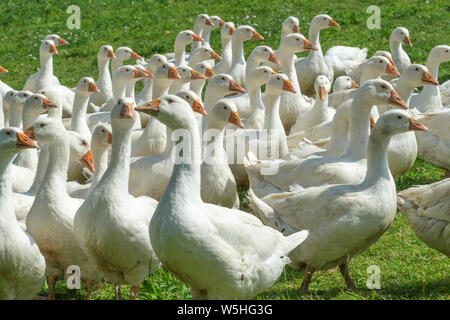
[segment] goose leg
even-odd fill
[[[90,279],[87,279],[86,281],[87,291],[87,295],[86,300],[91,300],[91,296],[95,286],[94,280]]]
[[[132,285],[130,288],[130,299],[132,300],[136,300],[138,294],[139,288],[140,287],[136,286]]]
[[[122,300],[122,296],[121,292],[120,285],[116,285],[115,288],[115,300]]]
[[[304,277],[300,287],[300,292],[303,293],[307,293],[308,291],[309,285],[312,278],[313,273],[316,271],[314,267],[311,265],[307,264],[304,273]]]
[[[348,262],[347,262],[340,265],[339,266],[340,271],[345,281],[347,288],[352,291],[357,291],[357,289],[355,285],[352,280],[348,271]]]
[[[48,291],[48,299],[51,300],[55,300],[55,296],[54,294],[55,290],[56,276],[49,276],[47,277]]]

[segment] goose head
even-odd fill
[[[271,48],[267,46],[257,46],[251,53],[248,59],[248,60],[253,59],[255,59],[258,65],[262,62],[269,61],[279,65],[280,63],[277,57]]]
[[[81,94],[88,96],[92,94],[92,93],[96,93],[100,92],[93,78],[89,77],[84,77],[79,80],[79,81],[76,87],[76,93]]]
[[[296,17],[292,16],[290,16],[283,22],[282,27],[282,34],[285,35],[292,33],[299,33],[299,21]]]
[[[147,113],[156,118],[171,129],[174,130],[191,128],[197,125],[194,115],[191,111],[190,113],[191,107],[188,102],[178,96],[169,94],[164,94],[159,98],[137,108],[140,111]]]
[[[235,27],[233,22],[225,22],[221,28],[221,35],[222,39],[231,40],[233,34],[235,30]]]
[[[450,46],[446,45],[438,45],[432,49],[429,55],[430,59],[432,59],[433,62],[438,63],[443,63],[449,61],[450,61]]]
[[[174,64],[172,63],[163,63],[157,68],[156,69],[154,75],[155,79],[161,80],[165,79],[170,80],[176,80],[181,79],[181,77],[178,72]]]
[[[233,31],[232,39],[239,42],[244,42],[251,39],[260,40],[264,40],[264,39],[255,29],[250,26],[246,25],[242,26],[240,26]]]
[[[428,129],[419,121],[413,118],[408,112],[401,110],[396,109],[392,109],[382,114],[378,119],[373,129],[373,132],[382,132],[384,135],[389,136],[410,131],[427,131]]]
[[[293,33],[286,35],[281,41],[281,46],[283,46],[289,54],[291,54],[306,51],[308,50],[317,51],[318,49],[314,44],[305,38],[302,34],[298,33]]]
[[[222,60],[222,57],[215,52],[214,50],[207,46],[201,46],[197,48],[191,53],[191,55],[190,59],[197,61],[197,62],[211,59],[215,59]]]
[[[115,72],[115,76],[117,80],[124,82],[130,82],[139,80],[143,78],[151,78],[153,75],[144,68],[142,67],[133,66],[129,65],[125,65],[127,66],[122,66],[118,68]]]
[[[251,73],[249,80],[254,85],[259,87],[267,83],[272,75],[277,73],[270,68],[270,67],[266,66],[262,66],[257,68]]]
[[[359,87],[350,77],[346,76],[341,76],[337,78],[336,79],[333,84],[333,92],[337,92],[342,91],[348,89],[354,88],[358,88]]]
[[[207,14],[199,14],[196,19],[194,25],[194,29],[202,29],[207,26],[214,26],[214,24],[211,19]]]
[[[38,118],[32,125],[24,131],[30,138],[37,141],[41,146],[46,144],[50,145],[56,143],[61,140],[61,137],[66,137],[66,131],[61,121],[55,119],[49,118]]]
[[[133,127],[136,120],[134,108],[134,100],[131,98],[127,98],[123,97],[125,98],[120,98],[113,108],[111,112],[111,123],[112,129],[119,128],[122,130],[131,130]]]
[[[401,75],[400,74],[397,69],[393,63],[389,61],[389,59],[383,56],[374,56],[370,58],[369,58],[366,63],[366,67],[374,74],[378,75],[379,76],[388,74],[392,74],[397,76]]]
[[[412,88],[420,86],[424,84],[431,85],[440,85],[437,81],[431,74],[425,66],[417,64],[413,64],[404,69],[400,77],[400,81],[404,81]]]
[[[5,68],[1,66],[0,67],[0,73],[8,73],[9,71]]]
[[[40,114],[51,109],[53,109],[59,107],[42,94],[38,93],[35,93],[30,96],[25,100],[23,112],[26,113],[36,114],[36,117]]]
[[[221,127],[225,127],[226,125],[230,123],[237,127],[244,128],[244,126],[239,116],[235,103],[229,100],[221,99],[214,106],[210,111],[208,115],[208,121],[212,121],[216,123],[221,124]]]
[[[204,77],[209,79],[215,75],[211,66],[208,61],[203,61],[201,62],[196,64],[193,69],[203,75]]]
[[[270,95],[281,95],[282,91],[290,92],[293,93],[297,93],[289,80],[289,79],[287,75],[281,73],[277,73],[270,76],[269,80],[266,84],[266,92]]]
[[[47,56],[49,55],[58,54],[55,43],[53,40],[43,40],[40,47],[40,54],[47,55]]]
[[[176,93],[176,97],[177,96],[185,100],[191,107],[193,111],[202,115],[206,116],[208,114],[207,113],[202,104],[198,96],[194,91],[190,90],[181,90]]]
[[[128,47],[120,47],[116,49],[115,54],[117,60],[121,62],[125,61],[129,59],[138,59],[142,57],[139,55],[130,48]]]
[[[15,91],[15,92],[13,96],[13,100],[18,103],[24,105],[25,102],[31,95],[32,97],[33,93],[29,91],[23,90],[19,91]]]
[[[36,148],[38,147],[37,143],[30,138],[23,132],[17,128],[4,128],[0,130],[0,149],[3,154],[9,154],[11,157],[23,149],[30,148]]]
[[[205,77],[200,73],[188,66],[177,66],[176,69],[180,76],[183,81],[187,82],[192,80],[196,80],[205,79]]]
[[[388,51],[380,51],[380,50],[375,52],[374,56],[382,56],[388,59],[391,64],[394,65],[395,65],[395,64],[392,58],[392,54]]]
[[[409,109],[406,103],[394,89],[390,83],[382,79],[371,79],[373,80],[368,80],[362,84],[360,88],[356,89],[356,93],[355,98],[357,97],[371,106],[376,105],[387,104],[405,109]]]
[[[224,19],[223,21],[220,17],[216,16],[210,16],[210,18],[213,24],[212,28],[213,30],[223,26],[225,24]]]
[[[116,59],[116,55],[115,54],[112,46],[108,45],[102,45],[99,50],[98,53],[98,58],[105,61],[109,59]]]
[[[412,43],[409,36],[409,30],[403,27],[398,27],[394,29],[391,34],[390,39],[392,41],[400,43],[402,42],[410,47],[412,47]]]
[[[156,54],[146,61],[145,67],[149,72],[154,73],[155,73],[155,71],[161,64],[166,63],[168,62],[167,58],[163,55],[159,54]]]
[[[176,43],[181,45],[184,47],[193,42],[196,42],[203,41],[203,38],[198,35],[192,31],[190,30],[185,30],[180,32],[179,32],[175,40]]]
[[[69,43],[58,35],[56,34],[49,34],[43,39],[46,40],[50,40],[54,42],[56,46],[63,45],[68,45]]]
[[[95,148],[100,148],[103,150],[107,150],[112,143],[112,133],[111,128],[109,124],[100,122],[95,126],[93,131],[91,141],[92,147],[93,149],[95,144]]]
[[[207,88],[216,90],[216,91],[221,93],[223,96],[234,93],[244,93],[245,91],[237,82],[233,80],[231,76],[227,74],[217,74],[208,81],[208,86]]]
[[[327,77],[323,75],[318,75],[320,76],[317,76],[314,84],[314,88],[316,93],[320,100],[325,100],[325,99],[330,91],[331,87],[331,83]]]
[[[340,25],[328,15],[324,14],[320,14],[316,16],[315,16],[311,22],[311,28],[318,30],[320,30],[332,27],[336,27],[340,29]]]
[[[94,163],[92,152],[90,148],[90,144],[87,140],[83,138],[83,136],[78,133],[74,131],[66,131],[67,135],[69,139],[70,147],[70,161],[79,162],[86,168],[93,173],[95,172],[95,168]]]

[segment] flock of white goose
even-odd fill
[[[98,52],[98,80],[84,76],[73,89],[62,85],[53,73],[53,59],[60,46],[69,44],[56,34],[48,35],[40,45],[40,69],[28,78],[22,90],[14,90],[0,80],[0,152],[0,299],[27,299],[35,297],[47,278],[49,299],[54,299],[55,282],[64,277],[69,266],[78,265],[89,300],[97,282],[104,279],[114,285],[117,300],[121,298],[120,284],[130,285],[130,298],[135,299],[141,284],[150,273],[162,266],[188,285],[195,299],[249,299],[272,286],[287,265],[306,270],[300,290],[306,293],[314,272],[338,266],[348,288],[355,289],[348,270],[350,259],[377,241],[391,224],[398,209],[405,214],[418,237],[434,248],[450,256],[450,179],[396,193],[393,177],[401,176],[411,168],[418,154],[438,167],[450,171],[450,85],[437,83],[439,64],[450,60],[450,46],[440,44],[430,51],[426,65],[412,64],[401,44],[412,46],[408,29],[397,27],[389,39],[390,51],[377,51],[373,57],[365,58],[369,50],[335,45],[323,54],[319,40],[320,31],[341,26],[328,15],[320,14],[309,25],[309,41],[299,31],[299,19],[290,16],[282,24],[280,45],[276,51],[265,45],[256,47],[246,59],[243,48],[244,41],[264,39],[255,29],[247,25],[236,27],[218,17],[200,14],[192,30],[183,30],[176,36],[173,53],[156,54],[146,61],[130,48],[103,45]],[[249,187],[248,198],[252,213],[240,211],[237,186]],[[220,29],[221,56],[210,47],[209,40],[214,29]],[[143,91],[135,92],[136,81],[143,81]],[[127,59],[137,59],[137,65],[122,65]],[[296,53],[307,51],[307,57],[297,58]],[[240,148],[242,152],[236,152],[230,157],[228,151]],[[414,93],[415,88],[424,85],[421,93]]]

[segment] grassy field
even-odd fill
[[[448,18],[450,3],[446,1],[378,1],[286,1],[276,0],[269,2],[250,0],[236,2],[188,1],[131,1],[111,0],[107,1],[77,0],[69,2],[49,1],[45,3],[29,0],[7,1],[3,2],[0,26],[0,64],[11,72],[2,76],[2,80],[17,89],[21,89],[27,77],[39,67],[38,49],[42,38],[49,33],[57,33],[71,44],[57,49],[61,52],[54,60],[54,69],[62,84],[73,87],[83,75],[97,77],[97,52],[100,45],[129,46],[143,56],[172,51],[175,36],[179,31],[192,28],[196,14],[203,13],[219,16],[226,21],[232,21],[237,25],[250,24],[265,37],[264,41],[249,41],[244,45],[247,54],[256,46],[263,43],[274,48],[278,47],[281,22],[290,15],[300,18],[300,31],[307,36],[310,19],[320,13],[328,13],[342,26],[341,30],[332,29],[321,32],[321,42],[323,51],[336,44],[369,47],[369,56],[377,50],[389,50],[388,39],[391,31],[399,25],[409,29],[414,48],[405,48],[413,62],[424,64],[429,51],[437,44],[448,44],[450,29]],[[350,273],[361,292],[353,293],[344,290],[343,280],[337,271],[316,273],[310,287],[310,294],[300,297],[298,290],[302,277],[302,272],[287,268],[275,286],[257,298],[266,299],[450,299],[450,264],[448,258],[427,246],[415,237],[405,218],[399,214],[385,235],[362,255],[353,259],[350,265]],[[169,273],[161,269],[150,276],[141,287],[139,299],[191,299],[189,289]],[[413,169],[396,181],[399,191],[415,184],[426,184],[443,179],[444,172],[418,158]],[[81,30],[69,30],[65,23],[69,16],[66,12],[68,4],[77,4],[81,9]],[[373,291],[366,289],[367,269],[371,265],[378,265],[381,270],[381,290]],[[381,8],[381,29],[369,30],[366,26],[366,21],[370,14],[366,13],[367,7],[374,4]],[[57,299],[83,299],[86,292],[67,290],[61,281],[57,288]],[[114,298],[112,286],[101,283],[95,292],[94,299],[110,299]],[[441,83],[450,78],[450,69],[448,65],[441,65],[439,77]],[[219,32],[215,31],[212,36],[212,46],[220,53]],[[245,192],[240,191],[242,208],[246,210]],[[45,286],[40,293],[45,296],[48,290]]]

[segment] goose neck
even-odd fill
[[[9,118],[9,126],[13,127],[22,128],[23,108],[23,104],[19,102],[15,101],[11,101],[10,105]]]
[[[390,136],[386,136],[382,131],[375,126],[369,138],[367,149],[367,169],[365,178],[362,184],[372,184],[382,179],[388,181],[394,182],[389,168],[387,155],[390,138]]]
[[[60,192],[66,192],[67,172],[69,164],[70,154],[70,146],[69,139],[66,133],[65,133],[58,137],[58,141],[48,145],[48,162],[47,169],[38,193],[42,190],[46,193],[50,190],[54,190]]]
[[[2,152],[0,156],[0,203],[3,203],[4,198],[9,198],[12,192],[11,168],[10,166],[14,157],[15,157],[15,153]]]
[[[221,54],[223,61],[230,65],[232,58],[232,49],[231,38],[227,37],[222,37],[221,40]]]
[[[265,121],[264,128],[268,130],[277,129],[283,129],[284,128],[281,122],[279,115],[279,110],[281,97],[280,94],[276,94],[268,92],[264,95]]]
[[[245,59],[243,50],[243,46],[244,42],[236,37],[237,38],[232,38],[232,64],[234,64],[241,63],[241,64],[245,63]]]
[[[53,55],[49,54],[41,54],[40,61],[41,59],[41,71],[42,75],[46,75],[49,76],[53,75]]]
[[[200,99],[206,80],[200,79],[189,82],[191,83],[190,84],[190,90],[194,91]]]
[[[317,27],[312,24],[310,27],[309,32],[309,41],[310,41],[319,49],[316,51],[310,51],[309,55],[311,55],[315,53],[315,52],[322,53],[320,42],[320,28]]]
[[[101,147],[93,141],[92,146],[92,152],[94,160],[95,172],[92,178],[90,190],[94,190],[92,189],[97,185],[107,168],[108,164],[108,148]]]
[[[119,101],[117,100],[125,96],[127,87],[126,83],[125,83],[122,81],[117,80],[113,82],[113,98],[114,102]]]
[[[186,64],[185,57],[185,49],[186,45],[180,41],[175,41],[174,49],[175,57],[175,65],[177,66],[184,65]]]
[[[370,112],[373,104],[366,101],[357,95],[353,100],[350,110],[349,133],[349,139],[346,154],[356,160],[363,159],[366,155],[366,150],[367,142],[369,134],[369,124]]]
[[[80,93],[76,93],[74,98],[73,107],[73,111],[71,125],[71,130],[75,131],[81,134],[86,132],[90,132],[89,128],[87,124],[86,115],[89,98],[89,95],[84,94]]]
[[[409,107],[410,100],[413,93],[414,89],[415,88],[410,85],[408,85],[408,81],[403,77],[400,77],[400,78],[396,87],[396,90],[401,97],[406,103]]]
[[[99,75],[98,82],[104,82],[109,80],[109,82],[111,82],[111,78],[109,68],[109,62],[110,58],[106,59],[102,57],[98,57],[98,61]]]
[[[166,78],[161,78],[157,77],[153,82],[152,97],[153,100],[158,98],[165,94],[167,94],[172,80],[170,80]]]
[[[437,79],[438,79],[438,75],[439,71],[440,62],[435,59],[432,55],[429,55],[426,61],[426,66],[430,73]]]

